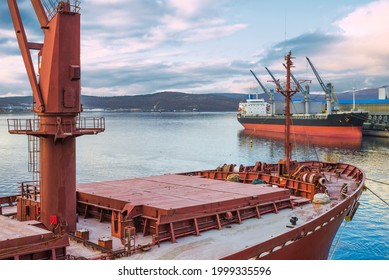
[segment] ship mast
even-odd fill
[[[277,85],[277,91],[281,93],[285,98],[285,155],[284,168],[279,168],[280,175],[286,175],[284,174],[290,175],[291,150],[290,136],[291,116],[290,109],[291,97],[299,91],[298,88],[294,89],[291,88],[291,69],[293,66],[291,51],[285,56],[286,66],[286,83],[285,87],[281,87],[279,83]]]

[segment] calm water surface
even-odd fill
[[[251,135],[244,132],[235,117],[235,113],[116,113],[84,113],[84,116],[104,116],[106,120],[106,132],[95,136],[84,136],[77,139],[77,179],[79,183],[95,181],[101,181],[214,168],[225,163],[234,163],[251,165],[258,161],[276,162],[284,156],[283,143],[282,139]],[[344,223],[335,238],[336,248],[331,259],[389,259],[389,208],[368,190],[362,195],[361,204],[352,222]],[[321,139],[309,143],[294,138],[293,156],[296,160],[329,158],[357,165],[365,170],[368,178],[383,181],[389,183],[389,139],[373,138],[365,138],[359,143],[331,143],[333,139]],[[10,118],[30,118],[30,115],[0,115],[0,195],[17,193],[17,182],[31,180],[31,175],[27,171],[27,136],[8,134],[6,120]],[[384,199],[389,202],[389,186],[367,180],[367,186]]]

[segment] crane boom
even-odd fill
[[[308,57],[306,57],[306,58],[312,69],[320,85],[325,93],[328,93],[328,89],[326,85],[324,83],[316,69]]]
[[[276,85],[279,91],[283,91],[283,89],[279,81],[279,80],[276,79],[271,72],[266,66],[265,68],[271,77],[273,81]]]
[[[250,71],[254,77],[265,93],[269,95],[270,94],[269,92],[260,81],[252,70],[250,70]]]
[[[38,83],[36,74],[31,56],[31,49],[37,50],[41,50],[43,45],[41,44],[28,42],[24,27],[22,21],[19,10],[16,0],[8,0],[8,4],[16,35],[19,46],[22,56],[26,70],[29,81],[32,89],[33,96],[36,102],[35,106],[34,111],[39,112],[43,112],[45,109],[45,107],[40,87]]]
[[[326,107],[327,113],[331,114],[332,113],[332,109],[333,91],[333,87],[331,83],[327,83],[327,85],[325,85],[323,81],[312,63],[308,57],[306,57],[306,58],[310,65],[320,85],[325,93],[326,99]]]
[[[39,23],[40,21],[41,28],[43,28],[47,27],[49,21],[46,13],[43,6],[41,1],[39,0],[31,0],[33,7],[37,16]]]

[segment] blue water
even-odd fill
[[[214,168],[225,163],[234,163],[251,165],[258,161],[276,162],[284,156],[283,140],[245,134],[236,119],[234,113],[117,113],[96,112],[82,114],[87,117],[94,116],[104,116],[106,120],[106,131],[98,135],[77,138],[77,182],[101,181]],[[334,240],[332,259],[375,260],[389,259],[389,208],[369,191],[365,191],[360,199],[361,204],[353,220],[343,224]],[[329,139],[321,143],[302,142],[298,139],[293,140],[293,158],[298,159],[321,159],[329,158],[354,164],[364,169],[368,178],[383,181],[389,183],[389,139],[379,138],[365,138],[359,143],[346,143],[333,145]],[[17,182],[31,180],[31,175],[27,171],[27,136],[8,134],[6,120],[10,118],[29,118],[31,115],[0,115],[0,195],[17,193]],[[385,200],[389,202],[389,186],[367,180],[367,186]]]

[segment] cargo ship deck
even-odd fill
[[[165,259],[220,259],[239,258],[243,249],[252,250],[258,245],[283,235],[288,236],[287,240],[278,244],[273,240],[269,251],[289,245],[298,240],[301,234],[308,235],[318,231],[324,225],[330,227],[331,222],[341,223],[345,209],[341,210],[342,214],[337,213],[313,223],[312,220],[324,215],[343,201],[340,197],[340,187],[345,183],[349,184],[349,191],[353,192],[357,187],[356,183],[350,183],[349,177],[337,178],[328,172],[328,186],[331,202],[327,204],[316,204],[305,198],[291,195],[288,189],[280,188],[267,184],[246,184],[203,178],[199,176],[189,176],[173,174],[105,182],[97,182],[78,185],[78,203],[80,216],[77,225],[77,231],[88,231],[88,241],[76,237],[71,240],[67,253],[75,259],[84,257],[89,259],[110,258],[114,255],[127,259],[148,259],[152,260]],[[104,209],[113,208],[122,213],[140,206],[132,221],[139,217],[140,224],[132,225],[136,228],[131,238],[115,235],[115,227],[120,231],[120,223],[115,225],[114,218],[110,220],[102,218]],[[108,250],[94,246],[85,246],[93,244],[107,245],[101,240],[109,240]],[[153,219],[157,221],[154,225],[160,229],[152,231],[147,224]],[[298,217],[296,225],[291,224],[291,217]],[[81,205],[89,205],[89,210]],[[263,252],[262,257],[266,256],[267,252]]]
[[[124,259],[147,259],[151,260],[166,259],[232,259],[265,258],[269,255],[273,259],[285,259],[293,255],[295,259],[326,258],[336,232],[346,215],[350,216],[356,209],[355,205],[361,193],[361,183],[364,177],[360,170],[350,165],[340,164],[330,164],[322,173],[327,180],[326,189],[331,202],[324,204],[313,203],[309,193],[309,183],[282,180],[271,174],[263,174],[269,178],[254,185],[252,176],[258,177],[261,173],[228,172],[213,170],[199,171],[182,174],[172,174],[112,181],[84,183],[77,186],[77,231],[66,234],[58,232],[59,224],[47,229],[39,222],[30,219],[35,212],[33,203],[24,198],[18,201],[18,218],[28,219],[23,222],[12,219],[12,213],[16,213],[15,206],[3,206],[0,227],[6,229],[0,233],[0,259]],[[225,179],[227,172],[247,181],[234,182]],[[316,166],[319,162],[305,163],[304,165]],[[346,183],[348,189],[341,191]],[[295,225],[291,220],[297,217]],[[309,249],[299,250],[303,247]],[[318,244],[315,240],[321,240]]]

